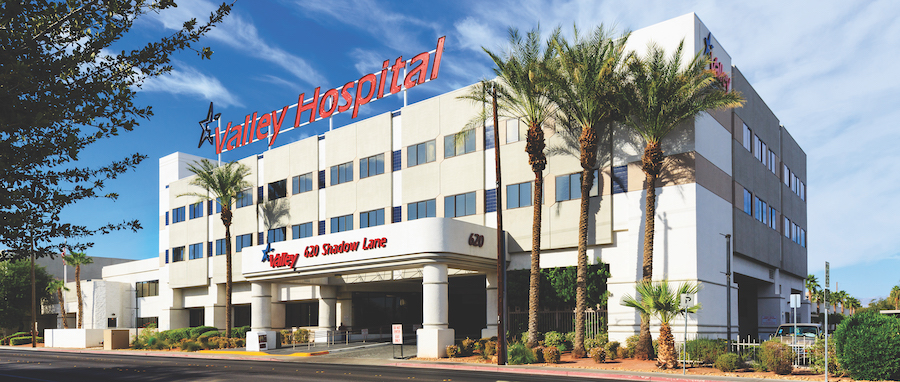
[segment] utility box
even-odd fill
[[[125,329],[108,329],[104,331],[104,350],[126,349],[129,348],[130,342],[130,335],[129,330]]]

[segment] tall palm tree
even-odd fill
[[[69,291],[69,289],[65,286],[65,282],[61,280],[57,279],[53,279],[48,283],[46,288],[47,292],[52,293],[56,293],[58,298],[60,311],[60,315],[62,318],[63,329],[68,329],[68,323],[66,318],[65,301],[63,291]]]
[[[860,301],[856,298],[852,296],[848,296],[846,300],[846,305],[847,307],[850,311],[850,315],[856,314],[855,313],[856,309],[861,307],[862,306]]]
[[[562,127],[576,131],[579,137],[579,154],[581,169],[581,184],[576,291],[575,336],[573,353],[574,357],[583,357],[586,352],[584,347],[586,296],[588,215],[590,204],[590,191],[594,182],[594,170],[598,168],[598,148],[601,137],[609,136],[611,123],[618,118],[618,99],[621,88],[621,66],[626,36],[614,39],[610,37],[610,33],[601,26],[591,33],[581,36],[575,28],[573,42],[568,42],[557,30],[553,39],[558,58],[549,66],[548,74],[553,85],[550,94],[551,99],[557,104]]]
[[[895,285],[892,289],[888,297],[887,301],[894,305],[894,309],[896,310],[900,310],[900,285]]]
[[[816,312],[817,314],[821,313],[821,305],[824,301],[824,290],[820,289],[814,291],[813,292],[810,297],[810,301],[816,304]]]
[[[805,281],[805,285],[807,292],[808,300],[812,301],[812,297],[815,292],[821,287],[815,275],[809,273]]]
[[[545,79],[543,67],[555,56],[549,43],[545,45],[541,41],[539,28],[532,29],[523,38],[516,29],[509,28],[509,51],[502,53],[496,53],[483,48],[497,67],[492,69],[498,78],[491,81],[484,81],[470,93],[461,97],[484,103],[490,102],[491,87],[497,91],[498,114],[503,117],[520,120],[528,126],[525,149],[534,175],[533,196],[533,219],[532,242],[529,289],[529,313],[527,346],[532,347],[537,346],[538,336],[537,318],[540,278],[541,227],[543,191],[543,172],[546,167],[545,142],[543,128],[554,113],[555,106],[546,96],[548,83]],[[483,114],[476,123],[481,124],[487,117]],[[500,199],[497,208],[502,208]]]
[[[69,256],[64,257],[66,263],[75,268],[75,274],[76,290],[78,311],[77,320],[77,329],[83,329],[83,299],[80,282],[80,275],[81,265],[89,264],[93,263],[93,259],[82,252],[77,252],[73,251]]]
[[[645,227],[643,247],[642,280],[651,281],[652,277],[656,203],[656,182],[661,172],[664,155],[661,144],[662,140],[681,123],[692,120],[698,115],[708,110],[740,107],[744,100],[736,91],[727,92],[721,81],[709,67],[710,57],[699,52],[688,63],[682,63],[683,39],[671,57],[666,57],[664,49],[652,43],[649,44],[646,56],[631,55],[627,60],[627,79],[622,95],[625,112],[625,124],[642,137],[646,143],[641,160],[645,178]],[[652,349],[649,329],[642,316],[640,349]]]
[[[839,303],[841,306],[841,314],[845,313],[844,312],[844,303],[848,295],[845,291],[841,290],[832,293],[831,300],[835,313]]]
[[[639,300],[627,294],[622,298],[622,305],[634,308],[641,312],[658,317],[661,323],[659,338],[659,353],[657,361],[657,366],[664,369],[677,367],[677,356],[670,322],[680,314],[697,312],[700,308],[699,304],[686,308],[681,306],[680,295],[685,294],[696,294],[699,290],[699,285],[688,282],[682,284],[674,290],[666,279],[658,282],[643,281],[636,283],[636,289]]]
[[[251,173],[250,168],[244,164],[233,161],[219,166],[205,158],[198,162],[190,163],[188,169],[197,176],[191,180],[190,184],[205,189],[206,193],[192,192],[178,195],[178,197],[185,196],[194,196],[206,200],[216,200],[221,207],[221,219],[225,228],[226,267],[225,310],[226,336],[230,338],[232,325],[232,249],[230,228],[233,216],[231,207],[241,191],[253,185],[244,179]]]

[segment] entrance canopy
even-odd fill
[[[242,250],[242,274],[249,281],[292,281],[329,276],[414,268],[419,268],[429,264],[443,264],[453,268],[481,272],[496,271],[496,229],[447,218],[425,218],[416,220],[300,239],[247,247]]]

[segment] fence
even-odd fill
[[[573,332],[575,329],[575,313],[573,309],[572,311],[544,311],[538,312],[538,332],[544,333],[552,331],[564,333]],[[585,311],[585,322],[586,336],[591,337],[600,332],[605,325],[607,312],[604,310],[594,310],[590,309]],[[507,329],[509,333],[515,334],[527,332],[528,328],[528,311],[524,312],[512,312],[508,313]]]
[[[761,343],[749,340],[746,342],[732,342],[730,351],[736,353],[744,359],[748,361],[759,361],[758,354]],[[803,344],[795,344],[787,343],[792,349],[795,355],[794,359],[792,363],[794,367],[809,366],[810,364],[809,351],[810,346]]]

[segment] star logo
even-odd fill
[[[266,248],[262,250],[263,256],[261,262],[265,262],[269,261],[270,257],[269,258],[269,253],[274,252],[274,249],[271,248],[271,243],[268,243]]]
[[[211,101],[209,108],[208,114],[206,119],[199,121],[201,129],[201,135],[200,140],[198,144],[199,149],[205,141],[208,141],[211,145],[215,145],[214,139],[214,135],[208,125],[216,121],[220,118],[221,114],[214,114],[213,109],[213,104]]]
[[[712,43],[711,32],[709,32],[707,37],[704,38],[704,54],[706,55],[710,55],[714,47]]]

